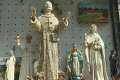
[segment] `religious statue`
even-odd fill
[[[88,68],[88,72],[89,70],[92,79],[90,80],[108,80],[108,78],[106,68],[105,53],[104,43],[102,39],[98,33],[97,30],[97,26],[94,24],[92,24],[88,33],[85,33],[85,52]]]
[[[10,56],[6,63],[7,69],[6,70],[6,74],[7,80],[14,80],[15,67],[15,63],[16,61],[13,50],[10,51]]]
[[[20,34],[17,34],[16,39],[17,46],[20,46],[21,44]]]
[[[111,75],[112,79],[115,80],[115,79],[117,75],[117,58],[118,60],[117,50],[115,48],[113,51],[112,49],[109,59],[110,63]]]
[[[74,43],[73,47],[70,52],[68,56],[67,63],[68,64],[67,67],[69,73],[68,78],[69,76],[69,80],[81,80],[82,79],[82,75],[83,63],[83,57],[80,51],[77,49],[75,44]]]
[[[38,17],[36,17],[36,10],[34,7],[33,9],[31,18],[31,22],[33,26],[37,31],[41,33],[40,50],[41,51],[40,54],[40,66],[41,70],[39,71],[44,72],[44,80],[58,80],[58,44],[57,46],[58,40],[58,32],[65,29],[68,25],[68,17],[66,17],[62,18],[62,21],[59,21],[52,12],[53,8],[52,7],[52,3],[50,1],[46,1],[44,10],[44,14]],[[59,25],[62,24],[62,26]]]
[[[32,65],[31,52],[30,53],[31,49],[30,51],[31,47],[30,49],[31,45],[30,46],[32,39],[32,37],[29,33],[26,37],[26,42],[23,43],[22,40],[21,36],[19,35],[21,34],[17,34],[16,39],[16,53],[20,52],[22,60],[21,58],[21,64],[19,78],[18,80],[23,80],[30,79],[32,78],[27,76],[30,76],[32,73]]]

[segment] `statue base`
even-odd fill
[[[71,77],[71,79],[69,80],[80,80],[82,79],[78,76],[74,76],[76,77]]]

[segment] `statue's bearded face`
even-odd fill
[[[45,6],[45,10],[48,11],[52,11],[53,10],[52,5],[53,4],[49,1],[46,1]]]

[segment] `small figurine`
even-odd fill
[[[20,36],[21,35],[17,34],[16,39],[17,46],[20,46],[21,45],[21,41]]]
[[[116,48],[115,50],[114,48],[111,52],[109,59],[110,63],[111,75],[112,79],[115,80],[115,79],[117,75],[117,64],[118,56]]]
[[[10,56],[6,63],[7,68],[6,73],[7,80],[14,80],[15,75],[14,77],[15,69],[15,63],[16,61],[13,50],[10,51]]]
[[[69,80],[81,80],[82,79],[82,75],[83,63],[83,57],[80,51],[77,49],[75,44],[73,44],[73,47],[70,52],[68,56],[67,63],[68,64],[67,67],[69,74]]]
[[[16,40],[16,46],[17,44],[16,49],[18,49],[19,50],[21,54],[21,59],[22,57],[21,61],[21,65],[20,69],[19,78],[18,80],[24,80],[29,79],[27,80],[32,79],[28,77],[28,74],[31,74],[32,70],[31,67],[32,63],[31,54],[30,50],[31,51],[30,49],[32,48],[28,47],[29,44],[31,44],[32,36],[30,34],[26,36],[26,42],[22,42],[25,41],[23,39],[25,38],[20,38],[22,37],[18,34],[17,33]],[[27,75],[27,79],[26,77]],[[26,65],[26,63],[27,63],[27,64]]]

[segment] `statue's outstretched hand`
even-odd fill
[[[67,25],[68,27],[68,17],[64,17],[63,16],[62,21],[66,27]]]
[[[70,19],[71,13],[72,12],[68,12],[66,17],[64,17],[62,18],[63,22],[68,22],[69,17]]]
[[[62,22],[64,22],[65,26],[68,26],[68,21],[71,15],[71,12],[69,12],[68,11],[67,16],[62,18]]]
[[[31,17],[32,21],[35,21],[36,14],[36,10],[33,6],[32,11],[32,16]]]

